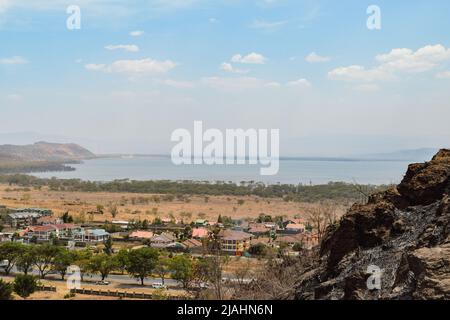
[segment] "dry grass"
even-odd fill
[[[284,216],[292,219],[295,215],[304,216],[308,209],[318,206],[318,204],[286,202],[281,199],[265,199],[253,196],[244,197],[222,196],[210,196],[207,202],[203,196],[190,196],[188,201],[177,200],[156,202],[151,200],[154,194],[109,193],[66,192],[50,191],[46,188],[26,192],[21,189],[7,189],[12,187],[6,185],[0,185],[0,203],[12,207],[39,207],[52,209],[58,215],[68,211],[75,217],[79,217],[87,221],[136,220],[152,220],[156,218],[173,217],[188,222],[203,217],[211,221],[216,221],[219,215],[235,218],[256,218],[262,213],[274,216]],[[105,207],[105,214],[87,214],[96,210],[98,204]],[[111,205],[118,208],[118,215],[113,219],[109,209]],[[344,214],[346,208],[338,206],[338,215]],[[140,203],[138,198],[150,200]],[[238,200],[243,200],[244,204],[238,204]]]

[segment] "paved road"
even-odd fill
[[[121,284],[127,285],[127,288],[133,285],[137,288],[141,287],[140,284],[140,279],[139,281],[127,275],[122,275],[110,274],[105,280],[110,282],[112,281]],[[101,281],[101,276],[94,274],[86,274],[84,277],[84,283],[87,283],[91,285],[98,281]],[[154,283],[161,283],[161,278],[147,278],[143,281],[145,285],[150,286]],[[165,285],[172,287],[177,287],[181,286],[181,283],[175,280],[171,279],[165,279]],[[46,276],[46,279],[57,280],[61,280],[61,276],[56,273],[51,273]],[[37,269],[33,269],[31,273],[34,275],[39,275],[39,271]],[[11,273],[20,273],[16,267],[13,267]]]

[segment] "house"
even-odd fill
[[[154,248],[166,248],[175,243],[176,239],[174,236],[168,233],[163,233],[161,234],[155,235],[149,239],[150,243],[150,246]]]
[[[297,218],[292,218],[294,219],[290,219],[283,221],[283,226],[285,229],[287,225],[292,224],[306,224],[306,223],[305,219]]]
[[[34,212],[12,212],[14,213],[9,213],[6,217],[6,221],[14,228],[20,228],[35,224],[36,220],[41,217],[38,213]]]
[[[86,230],[82,230],[78,233],[75,234],[74,239],[75,241],[85,243],[92,243],[90,242],[96,243],[103,242],[107,240],[110,236],[110,234],[103,229],[88,229]]]
[[[196,219],[194,223],[197,227],[201,226],[205,227],[209,225],[209,224],[208,220],[202,219],[197,219],[197,221]]]
[[[262,236],[269,233],[272,230],[264,224],[260,223],[254,223],[249,225],[249,228],[247,232],[256,236]]]
[[[204,253],[204,249],[203,244],[201,241],[194,239],[188,239],[182,243],[190,253],[202,254]]]
[[[154,233],[150,231],[134,231],[129,235],[129,239],[132,240],[136,240],[143,241],[141,240],[151,239],[154,235]]]
[[[305,232],[300,234],[280,236],[275,239],[275,243],[278,245],[285,244],[292,246],[298,243],[302,245],[304,249],[311,249],[319,244],[318,237],[318,235],[309,232]]]
[[[0,243],[3,242],[11,241],[12,237],[13,237],[13,233],[0,233]]]
[[[245,232],[232,230],[221,230],[218,235],[220,240],[221,250],[225,253],[231,254],[235,255],[240,256],[250,248],[251,239],[254,236]]]
[[[111,223],[116,226],[118,226],[123,229],[128,229],[130,223],[129,221],[119,220],[113,220]]]
[[[305,225],[303,224],[295,224],[291,223],[291,224],[286,225],[285,229],[281,232],[284,234],[297,234],[305,232]]]
[[[20,209],[15,209],[14,212],[10,213],[6,216],[6,221],[14,228],[19,228],[24,227],[35,224],[37,220],[41,217],[48,216],[52,216],[52,211],[47,209],[31,208],[22,208]]]
[[[28,239],[34,238],[38,241],[49,241],[52,237],[57,238],[63,240],[72,240],[76,234],[81,232],[82,228],[76,225],[72,224],[48,224],[50,225],[32,226],[27,228],[24,237]]]
[[[192,231],[192,238],[197,239],[201,239],[208,238],[208,237],[210,233],[211,232],[207,229],[202,227],[198,228],[194,228]]]
[[[57,217],[49,216],[44,216],[39,218],[35,221],[35,225],[46,225],[59,224],[63,223],[62,219]]]

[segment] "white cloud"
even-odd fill
[[[255,20],[251,25],[250,27],[256,29],[262,29],[268,31],[274,31],[280,28],[288,23],[288,21],[275,21],[271,22],[262,20]]]
[[[437,74],[436,77],[439,79],[450,79],[450,71],[445,71],[447,72],[442,72]]]
[[[247,70],[245,70],[234,68],[232,64],[230,63],[225,62],[221,64],[220,69],[227,72],[239,74],[244,74],[250,72]]]
[[[272,88],[280,88],[282,85],[278,82],[272,81],[274,82],[269,82],[265,84],[265,87]]]
[[[380,81],[392,79],[392,75],[384,70],[380,68],[366,69],[365,67],[357,65],[351,65],[353,66],[336,68],[328,73],[328,78],[332,80],[353,81],[360,81],[367,82]]]
[[[354,81],[361,81],[370,82],[388,80],[396,78],[398,73],[420,73],[429,71],[438,66],[442,62],[450,59],[450,50],[439,44],[437,45],[428,45],[415,51],[406,48],[394,49],[390,52],[386,54],[376,55],[376,61],[380,64],[372,68],[367,68],[357,65],[346,67],[341,67],[333,70],[328,73],[328,77],[333,80]]]
[[[105,64],[86,64],[85,67],[87,70],[92,71],[105,71],[107,67],[107,65]]]
[[[136,31],[132,31],[128,34],[133,37],[138,37],[144,34],[144,31],[138,30],[134,30]]]
[[[211,77],[203,78],[201,81],[203,84],[211,88],[219,90],[228,91],[240,92],[248,90],[264,88],[267,84],[271,83],[262,79],[251,77],[247,77],[241,76],[243,77]]]
[[[310,63],[323,63],[331,61],[331,59],[330,57],[322,56],[319,55],[314,52],[311,52],[305,59],[306,61]]]
[[[264,64],[268,60],[262,55],[254,52],[244,56],[240,54],[235,54],[231,59],[232,62],[246,64]]]
[[[129,52],[137,52],[139,51],[139,47],[136,45],[109,45],[104,47],[106,48],[104,49],[111,50],[123,50]]]
[[[103,64],[89,64],[85,65],[85,69],[92,71],[100,71],[112,73],[120,73],[134,75],[155,75],[164,74],[176,67],[176,63],[170,60],[160,61],[155,60],[150,58],[138,60],[120,60],[116,61],[109,65]]]
[[[300,79],[288,82],[287,85],[289,87],[295,87],[308,88],[312,86],[312,84],[306,79],[302,78]]]
[[[19,56],[12,56],[14,57],[6,58],[1,58],[0,60],[0,64],[5,65],[14,65],[25,64],[29,62],[24,58]]]

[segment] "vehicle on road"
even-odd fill
[[[108,285],[111,283],[107,281],[99,281],[95,283],[97,284],[95,285]]]
[[[154,289],[167,289],[167,286],[162,284],[163,283],[152,283],[151,287]]]
[[[0,263],[0,269],[6,269],[9,263],[9,261],[7,260],[1,260]]]

